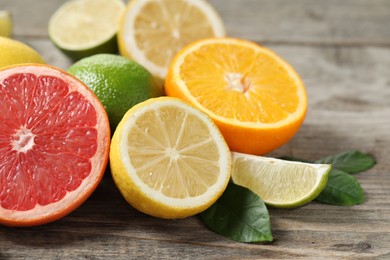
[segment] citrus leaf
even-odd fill
[[[271,232],[270,219],[268,211],[264,203],[259,196],[252,192],[248,189],[232,183],[229,183],[228,187],[220,198],[209,208],[200,214],[201,218],[210,229],[223,236],[230,239],[241,242],[257,242],[272,241],[273,239]]]
[[[328,180],[327,186],[325,188],[315,200],[319,202],[328,204],[345,206],[349,206],[363,203],[365,201],[365,197],[364,192],[356,178],[349,174],[337,169],[332,169],[329,175]]]
[[[328,164],[332,164],[334,169],[335,168],[350,174],[361,172],[366,170],[374,166],[376,162],[372,156],[363,153],[359,151],[354,150],[352,151],[345,152],[330,156],[326,157],[322,159],[316,161],[316,163]]]

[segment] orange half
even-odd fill
[[[255,154],[265,154],[279,147],[289,141],[298,130],[305,117],[307,109],[307,98],[304,85],[298,74],[286,61],[270,50],[249,41],[230,38],[211,38],[193,43],[181,50],[175,57],[169,69],[165,86],[167,95],[181,98],[191,103],[209,115],[219,127],[231,150],[239,152]]]

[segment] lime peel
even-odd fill
[[[157,97],[164,94],[162,86],[158,85],[151,74],[144,68],[133,61],[119,55],[111,54],[98,54],[82,59],[73,64],[68,70],[68,72],[86,84],[98,97],[103,104],[108,114],[112,131],[114,131],[117,125],[127,111],[135,105],[150,98]]]

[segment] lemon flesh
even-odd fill
[[[99,53],[115,53],[117,49],[116,35],[120,18],[125,4],[120,0],[73,0],[65,3],[53,14],[49,22],[49,35],[54,44],[61,50],[70,57],[74,59],[78,59]]]
[[[134,207],[147,214],[162,218],[182,218],[196,214],[206,209],[220,197],[225,189],[230,178],[231,168],[231,157],[230,152],[221,134],[210,118],[198,110],[175,98],[162,97],[148,100],[137,105],[128,111],[116,129],[112,141],[110,155],[110,164],[113,178],[118,188],[127,201]]]
[[[251,190],[261,197],[266,204],[274,207],[283,208],[292,208],[304,205],[313,200],[325,188],[330,170],[332,165],[324,164],[314,164],[288,161],[277,159],[232,152],[232,161],[233,165],[232,174],[232,181],[236,184],[243,186]]]
[[[133,59],[145,67],[156,77],[160,79],[165,79],[168,67],[174,55],[185,46],[190,43],[200,39],[214,37],[221,37],[225,36],[225,29],[222,21],[218,14],[208,2],[203,0],[163,0],[159,1],[149,0],[134,0],[129,2],[122,18],[118,35],[119,49],[122,55],[126,56]]]

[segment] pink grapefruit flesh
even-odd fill
[[[63,71],[47,65],[25,65],[5,69],[0,71],[0,223],[11,226],[30,226],[39,225],[54,221],[67,215],[83,203],[97,187],[104,173],[107,164],[110,134],[109,124],[106,112],[97,97],[83,83]]]

